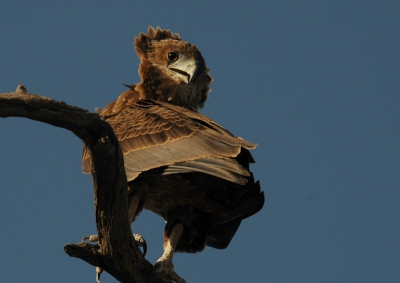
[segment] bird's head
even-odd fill
[[[140,60],[139,74],[141,78],[141,82],[136,86],[135,90],[139,91],[142,99],[153,99],[167,102],[188,108],[198,109],[202,108],[210,90],[209,85],[213,79],[208,75],[209,69],[206,67],[204,59],[198,49],[193,45],[180,39],[179,35],[171,33],[169,30],[156,29],[149,27],[147,34],[140,33],[140,36],[135,38],[134,46]]]

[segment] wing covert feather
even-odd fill
[[[112,107],[108,106],[100,114],[113,128],[119,140],[124,156],[125,166],[128,182],[134,179],[141,173],[156,168],[166,166],[171,166],[170,170],[166,169],[166,174],[176,171],[185,172],[189,170],[209,173],[235,182],[242,183],[244,178],[239,176],[248,176],[249,172],[234,159],[241,152],[242,148],[249,149],[255,148],[256,145],[234,136],[229,132],[209,118],[197,112],[163,102],[144,100],[133,104],[126,100],[125,108],[118,104],[120,112],[112,113]],[[90,173],[90,160],[88,152],[84,150],[83,159],[83,168],[85,173]]]

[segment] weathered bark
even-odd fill
[[[127,182],[124,167],[122,153],[117,139],[110,125],[106,122],[100,119],[99,115],[55,100],[26,92],[24,86],[19,86],[16,92],[0,94],[0,117],[23,117],[57,126],[71,131],[83,141],[90,151],[92,159],[92,172],[94,189],[96,222],[100,241],[98,245],[92,245],[87,243],[67,244],[64,249],[68,255],[79,258],[92,265],[100,267],[121,282],[172,282],[165,277],[161,277],[152,271],[153,265],[144,259],[132,235],[128,219]]]

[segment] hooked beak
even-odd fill
[[[168,66],[169,67],[167,68],[176,73],[177,76],[179,77],[187,84],[193,79],[196,73],[197,68],[196,61],[195,59],[188,59],[186,60],[180,60]]]

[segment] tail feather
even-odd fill
[[[228,246],[240,225],[241,224],[241,220],[237,220],[237,221],[229,223],[231,224],[220,226],[217,228],[213,227],[215,228],[210,229],[208,234],[207,245],[214,248],[220,249],[224,249]]]
[[[240,203],[236,208],[231,211],[228,215],[224,216],[215,216],[210,219],[209,224],[209,237],[206,245],[216,248],[223,249],[227,247],[235,234],[242,220],[257,213],[263,206],[265,201],[264,194],[261,190],[259,180],[252,186],[242,194]]]

